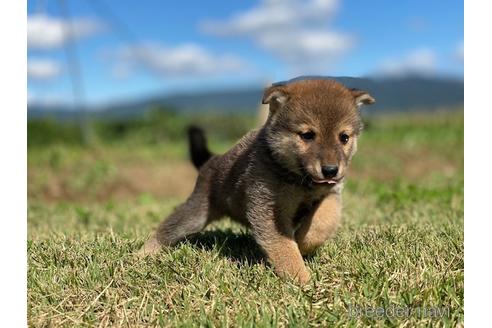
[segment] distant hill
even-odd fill
[[[334,78],[320,77],[300,77],[304,78],[316,78],[335,79],[349,87],[361,89],[368,91],[376,98],[377,102],[371,109],[372,113],[383,112],[394,112],[424,110],[432,110],[438,108],[454,107],[463,105],[464,99],[464,84],[463,80],[414,76],[412,77],[371,79],[367,78],[338,77]],[[224,112],[255,112],[262,97],[263,87],[229,90],[224,90],[175,94],[162,96],[155,96],[129,102],[116,103],[96,109],[89,108],[90,116],[95,119],[130,119],[140,117],[156,106],[164,106],[172,108],[180,112],[205,112],[209,111]],[[79,113],[64,106],[48,107],[29,105],[28,110],[28,119],[51,118],[63,121],[76,119]]]

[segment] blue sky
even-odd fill
[[[28,101],[32,103],[72,102],[71,86],[64,45],[70,42],[75,45],[82,72],[86,101],[92,105],[155,94],[198,89],[213,89],[241,87],[288,79],[299,75],[310,74],[340,76],[367,76],[419,74],[463,77],[463,2],[451,0],[373,1],[310,0],[208,1],[185,0],[177,1],[116,1],[102,0],[103,5],[97,6],[98,0],[65,0],[72,18],[72,28],[69,30],[58,0],[29,0],[28,5]]]

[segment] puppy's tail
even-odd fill
[[[196,126],[189,126],[187,130],[189,144],[189,148],[191,160],[195,167],[198,169],[214,155],[208,150],[206,138],[203,130]]]

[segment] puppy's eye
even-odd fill
[[[339,139],[341,143],[345,145],[346,144],[347,144],[350,138],[346,133],[342,133],[339,135]]]
[[[314,140],[315,136],[315,133],[313,132],[306,132],[304,133],[299,133],[299,135],[303,140],[308,141]]]

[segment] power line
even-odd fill
[[[71,79],[72,91],[75,109],[77,110],[79,118],[79,124],[82,136],[82,139],[85,144],[89,144],[92,140],[92,136],[88,122],[85,104],[85,91],[84,84],[75,41],[70,38],[75,35],[74,32],[73,22],[71,19],[68,6],[64,0],[58,0],[60,8],[66,22],[64,25],[64,32],[63,44],[65,49],[69,71],[69,75]]]
[[[36,3],[35,13],[42,15],[46,14],[47,2],[47,0],[38,0]]]
[[[97,13],[104,18],[107,18],[107,21],[110,21],[112,26],[116,27],[117,32],[124,41],[130,44],[135,44],[136,39],[134,34],[126,23],[117,15],[114,12],[103,0],[87,0],[88,2]]]
[[[70,16],[69,8],[65,0],[58,0],[59,5],[63,15],[67,23],[64,32],[64,47],[66,52],[71,81],[74,104],[78,112],[80,129],[84,143],[89,144],[92,140],[92,134],[88,123],[87,114],[85,106],[85,91],[83,79],[75,41],[70,39],[74,34],[73,22]],[[103,1],[88,0],[88,2],[96,12],[106,20],[111,22],[116,29],[121,38],[130,44],[134,43],[135,39],[128,25],[117,16],[107,4]]]

